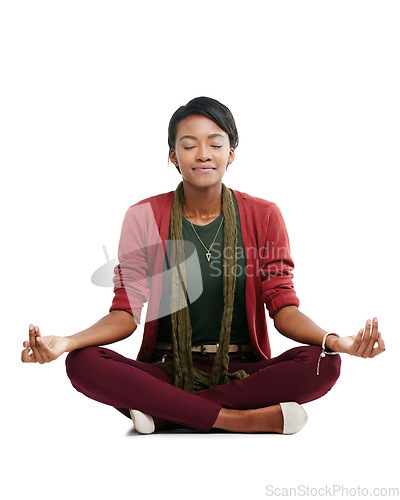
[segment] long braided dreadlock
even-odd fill
[[[222,182],[222,211],[224,219],[223,286],[224,303],[219,344],[214,361],[212,373],[207,373],[193,367],[191,348],[192,344],[192,330],[186,298],[187,294],[185,285],[186,281],[186,276],[182,220],[182,209],[184,202],[184,195],[183,180],[176,189],[170,216],[170,229],[172,243],[170,261],[172,272],[171,312],[172,338],[174,362],[158,362],[159,365],[164,367],[172,377],[175,385],[189,392],[205,389],[230,382],[232,380],[244,378],[249,375],[243,370],[228,374],[230,332],[233,313],[234,297],[236,282],[236,265],[237,229],[235,208],[230,190]]]

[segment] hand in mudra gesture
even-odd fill
[[[37,326],[29,330],[29,341],[24,341],[23,343],[24,349],[21,354],[21,358],[22,362],[30,362],[44,364],[52,361],[58,358],[62,354],[67,351],[69,339],[59,336],[41,336],[39,328]]]
[[[372,322],[368,319],[364,328],[360,330],[357,335],[337,338],[332,347],[335,352],[344,353],[364,358],[373,358],[385,351],[385,345],[380,332],[378,330],[378,319],[375,317]]]

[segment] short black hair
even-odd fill
[[[231,149],[236,149],[239,142],[238,132],[234,118],[230,110],[226,106],[215,99],[203,96],[190,100],[185,106],[179,107],[172,116],[169,123],[168,132],[168,143],[170,150],[175,148],[177,128],[179,121],[191,115],[202,115],[207,117],[213,121],[223,130],[228,134]],[[179,172],[179,168],[177,165],[176,167]]]

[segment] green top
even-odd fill
[[[192,253],[186,249],[196,247],[203,285],[203,291],[197,299],[188,304],[190,320],[192,327],[192,345],[209,344],[216,344],[219,340],[224,303],[223,296],[223,239],[224,221],[211,250],[211,257],[209,263],[206,256],[206,251],[193,230],[191,223],[182,216],[184,242],[186,259]],[[246,278],[245,274],[246,264],[241,232],[240,220],[236,198],[231,190],[233,200],[235,208],[238,232],[236,283],[230,341],[231,344],[250,344],[249,333],[246,314],[245,291]],[[222,212],[215,220],[204,226],[194,225],[197,232],[206,247],[209,248],[219,228],[222,217]],[[172,343],[172,328],[170,314],[160,318],[158,324],[158,341]],[[171,292],[171,278],[169,273],[163,273],[163,291],[159,309],[165,311],[170,310]],[[186,260],[187,285],[189,298],[190,292],[191,274],[192,280],[199,276],[198,265],[190,266],[190,261]],[[164,271],[170,268],[167,256],[167,252],[164,264]],[[168,237],[170,241],[170,231]]]

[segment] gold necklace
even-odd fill
[[[210,247],[208,249],[205,245],[199,236],[192,223],[186,209],[184,205],[183,206],[184,208],[187,216],[192,227],[196,235],[203,246],[207,251],[206,256],[209,263],[211,257],[211,253],[210,251],[216,239],[222,225],[222,224],[224,217],[223,215],[218,230]]]

